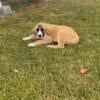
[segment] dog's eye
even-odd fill
[[[41,28],[41,31],[44,32],[44,30],[45,29]]]
[[[37,33],[39,30],[39,28],[37,28]]]

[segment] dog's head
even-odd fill
[[[34,33],[36,37],[40,39],[45,37],[46,33],[46,31],[45,27],[41,24],[37,24],[33,29],[33,33]]]
[[[46,23],[40,23],[36,25],[35,26],[32,31],[33,33],[34,35],[35,33],[36,38],[42,39],[43,38],[47,35],[48,35],[49,32],[47,31],[48,29],[46,25],[44,24]]]
[[[45,35],[45,29],[41,26],[43,25],[38,25],[37,29],[36,30],[36,34],[38,37],[39,38],[43,38]]]

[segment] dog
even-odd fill
[[[79,37],[75,31],[70,27],[63,25],[59,25],[44,23],[39,23],[33,28],[32,33],[33,34],[27,37],[24,37],[23,40],[26,41],[32,39],[37,38],[38,40],[32,43],[28,44],[28,47],[33,47],[39,45],[46,45],[48,46],[46,47],[53,48],[64,48],[65,46],[65,44],[77,44],[79,41]],[[47,45],[49,44],[53,42],[55,42],[55,41],[59,44],[55,45]]]

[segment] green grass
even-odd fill
[[[2,18],[0,18],[0,100],[100,100],[100,43],[100,1],[98,0],[60,0],[52,0],[52,2],[36,4],[27,5],[21,6],[17,6],[15,15]],[[26,43],[22,41],[22,37],[27,36],[30,31],[35,24],[41,21],[51,23],[58,24],[62,24],[73,27],[80,37],[80,43],[76,45],[68,45],[63,49],[50,49],[45,46],[39,46],[32,48],[28,48]],[[81,66],[85,66],[89,71],[84,74],[80,74],[79,70]],[[14,72],[15,68],[19,72]]]

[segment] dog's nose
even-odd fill
[[[41,37],[41,35],[37,35],[40,37]]]

